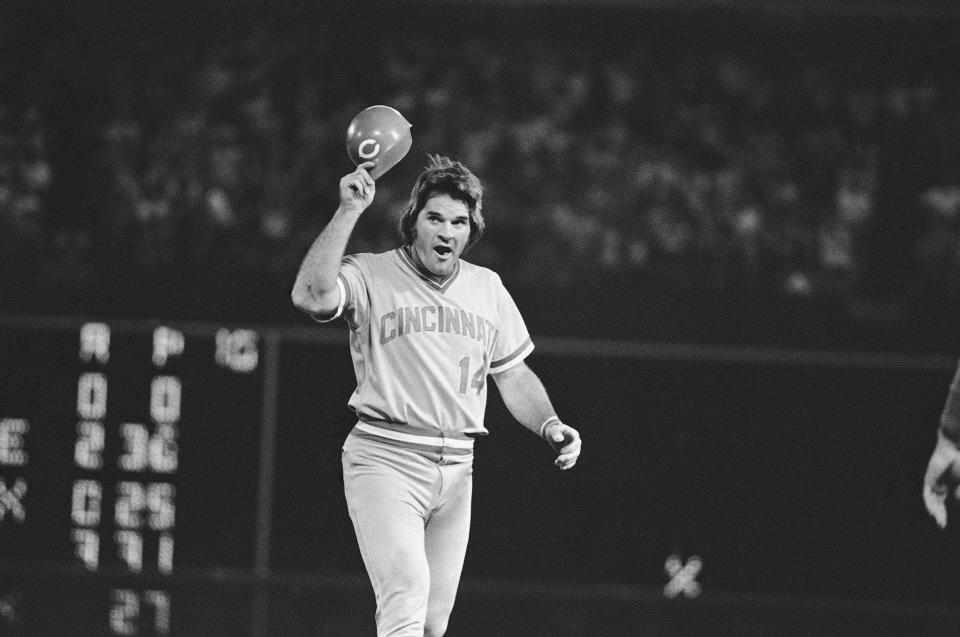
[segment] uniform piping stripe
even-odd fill
[[[419,435],[399,432],[361,422],[356,424],[354,429],[380,438],[384,438],[398,442],[428,446],[434,448],[455,449],[472,451],[474,443],[472,439],[447,438],[424,435]]]
[[[366,414],[359,414],[359,421],[378,428],[381,428],[408,435],[430,438],[439,438],[444,440],[455,439],[466,441],[472,438],[465,433],[459,432],[449,432],[442,435],[438,435],[436,430],[413,427],[405,422],[373,417]]]
[[[531,339],[529,336],[520,347],[518,347],[514,352],[503,358],[493,361],[490,366],[490,371],[496,371],[511,366],[513,362],[528,355],[533,349],[533,344]]]
[[[441,448],[436,446],[411,443],[403,443],[379,436],[354,429],[350,435],[382,444],[398,447],[404,449],[437,456],[444,457],[471,458],[474,453],[472,449],[461,449],[446,447]]]
[[[339,289],[340,297],[339,305],[334,313],[328,317],[323,317],[316,314],[311,314],[312,318],[319,323],[326,323],[334,320],[342,315],[343,311],[347,304],[348,300],[348,295],[347,288],[344,283],[342,274],[339,274],[336,282]]]
[[[350,304],[350,289],[346,282],[342,273],[338,274],[337,283],[340,290],[341,299],[340,307],[338,309],[338,314],[342,312],[345,307]]]

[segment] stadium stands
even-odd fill
[[[342,144],[347,121],[364,106],[382,102],[400,109],[414,125],[411,155],[378,183],[377,201],[357,230],[351,249],[376,250],[395,245],[395,216],[426,153],[443,152],[467,162],[488,184],[489,235],[467,258],[500,271],[536,332],[688,341],[943,350],[960,324],[960,96],[949,58],[957,24],[947,20],[769,14],[761,11],[497,6],[420,3],[384,6],[358,20],[340,3],[253,3],[236,12],[216,3],[76,8],[49,15],[8,7],[4,51],[10,63],[0,77],[0,311],[76,313],[283,322],[300,320],[287,298],[299,260],[335,206],[336,181],[351,168]]]

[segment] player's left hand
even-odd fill
[[[581,451],[581,439],[577,430],[561,422],[550,424],[544,436],[551,447],[558,455],[554,462],[555,466],[562,470],[571,469],[576,463]]]
[[[960,450],[955,443],[945,436],[939,431],[937,442],[929,461],[924,479],[923,498],[927,510],[941,528],[945,528],[947,523],[947,513],[946,504],[948,497],[960,501]]]

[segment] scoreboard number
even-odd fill
[[[145,623],[152,624],[152,634],[159,635],[168,635],[170,630],[171,611],[169,594],[165,591],[151,590],[141,592],[127,589],[113,589],[112,594],[112,603],[109,622],[112,633],[119,636],[133,636],[140,635]],[[152,623],[150,619],[149,614],[152,614]]]
[[[136,423],[122,423],[119,430],[122,441],[122,450],[118,460],[118,467],[124,471],[133,472],[151,471],[157,473],[174,473],[178,465],[178,452],[177,441],[179,433],[176,425],[167,423],[157,425],[152,435],[146,425]]]
[[[74,460],[76,465],[82,469],[97,470],[102,468],[105,442],[105,431],[102,422],[84,420],[77,424],[77,436],[74,448]]]
[[[25,437],[29,431],[29,423],[26,419],[8,418],[0,419],[0,465],[9,466],[25,466],[28,461],[28,455],[25,449]]]
[[[74,481],[71,516],[73,521],[78,527],[86,527],[90,528],[98,526],[101,520],[102,486],[99,481],[86,479]]]
[[[84,373],[79,376],[77,395],[77,413],[79,417],[91,420],[102,420],[106,414],[107,404],[107,380],[105,375],[101,373]]]
[[[215,333],[216,345],[215,361],[218,365],[239,373],[250,373],[257,369],[259,363],[258,336],[257,332],[247,329],[230,330],[222,327]]]

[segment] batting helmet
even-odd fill
[[[369,161],[375,162],[369,171],[374,180],[385,173],[402,159],[410,149],[412,142],[410,130],[411,124],[396,110],[389,106],[375,105],[365,109],[355,116],[348,127],[346,139],[346,147],[348,155],[355,165]]]

